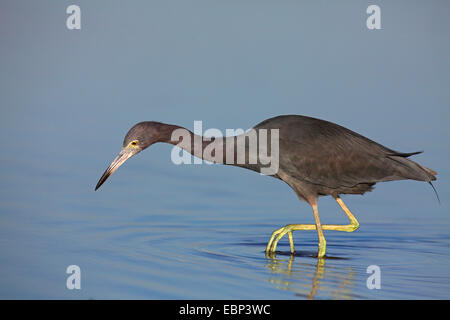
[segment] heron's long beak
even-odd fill
[[[127,149],[123,149],[113,161],[108,168],[107,168],[98,182],[95,188],[96,191],[108,178],[111,175],[128,159],[137,153],[133,150]]]

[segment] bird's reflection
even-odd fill
[[[271,271],[272,275],[268,281],[272,283],[279,289],[293,292],[298,296],[312,300],[317,297],[321,297],[335,299],[350,299],[355,298],[353,291],[356,272],[350,267],[341,268],[334,266],[326,266],[326,258],[314,258],[315,264],[306,263],[309,257],[302,256],[298,256],[290,254],[288,259],[282,257],[287,257],[280,254],[281,258],[277,258],[276,253],[271,254],[266,254],[267,260],[267,268]],[[301,261],[302,257],[305,261]]]

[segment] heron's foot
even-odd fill
[[[266,253],[272,253],[276,252],[277,245],[280,240],[287,234],[288,234],[290,246],[290,250],[291,254],[294,254],[295,252],[293,240],[292,231],[299,230],[313,230],[317,227],[314,225],[307,225],[291,224],[283,227],[274,231],[267,245],[266,249]]]
[[[276,252],[277,245],[280,240],[288,233],[291,254],[295,254],[292,232],[298,230],[316,230],[317,228],[315,224],[291,224],[283,227],[274,231],[267,245],[266,249],[266,253],[272,253]],[[353,232],[359,228],[359,224],[356,219],[347,225],[322,225],[322,230],[329,230],[349,232]],[[324,256],[326,251],[326,242],[325,238],[319,238],[319,246],[318,257],[320,258]]]
[[[289,232],[289,230],[288,225],[286,226],[276,230],[273,232],[269,241],[266,248],[266,253],[274,253],[276,250],[277,244],[280,239],[287,233]],[[291,233],[289,238],[293,237]],[[291,246],[291,253],[293,248]]]

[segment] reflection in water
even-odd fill
[[[355,297],[353,293],[354,283],[356,272],[353,268],[349,267],[344,268],[326,267],[325,262],[326,258],[315,259],[316,264],[298,263],[294,263],[295,255],[289,255],[289,260],[283,259],[277,259],[276,254],[266,254],[268,261],[266,266],[274,276],[268,279],[269,282],[275,284],[278,289],[294,292],[297,296],[307,298],[311,300],[317,297],[336,299],[351,299]]]

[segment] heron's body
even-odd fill
[[[296,224],[286,226],[275,231],[267,246],[266,253],[274,253],[278,242],[285,234],[288,234],[292,253],[294,249],[291,231],[300,230],[317,230],[319,237],[319,257],[325,256],[326,243],[322,230],[353,231],[359,227],[359,223],[340,198],[340,194],[362,194],[371,190],[376,183],[388,181],[409,179],[429,182],[435,179],[436,172],[406,158],[420,152],[402,153],[385,147],[355,132],[333,123],[315,118],[296,115],[284,115],[265,120],[254,127],[254,131],[275,129],[279,129],[279,148],[278,171],[271,176],[285,181],[295,192],[300,199],[306,201],[312,206],[316,223],[312,225]],[[198,153],[189,141],[172,141],[172,132],[182,127],[155,122],[143,122],[134,126],[126,135],[121,153],[105,172],[98,184],[96,189],[127,159],[156,142],[164,142],[178,145],[197,156],[206,158],[203,152]],[[333,196],[350,219],[350,225],[321,225],[317,205],[317,197],[325,195]],[[215,142],[223,145],[223,159],[214,162],[225,163],[226,152],[236,151],[236,147],[229,148],[225,143],[226,139],[217,138]],[[232,164],[259,172],[262,166],[258,160],[258,163]],[[206,148],[207,143],[202,142],[200,152]],[[192,141],[200,137],[190,133]],[[270,149],[269,144],[265,148]]]
[[[287,115],[268,119],[255,126],[255,129],[272,129],[279,128],[280,156],[279,164],[281,173],[278,177],[289,184],[286,180],[294,181],[302,186],[302,190],[297,190],[306,199],[324,195],[355,194],[362,194],[373,189],[374,184],[378,182],[409,179],[423,181],[435,180],[434,171],[423,167],[406,158],[417,153],[401,153],[385,147],[357,133],[331,122],[309,117],[294,115]]]

